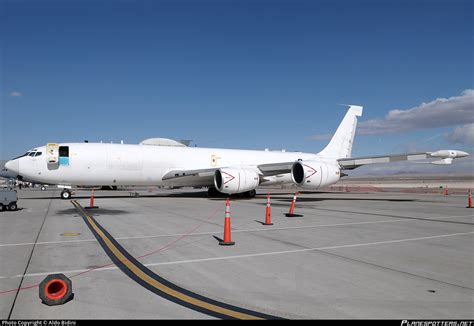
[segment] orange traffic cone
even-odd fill
[[[94,206],[94,189],[92,189],[91,194],[90,200],[89,207],[86,207],[86,209],[93,209],[98,208],[98,206]]]
[[[303,215],[294,214],[295,205],[298,193],[299,192],[296,192],[293,198],[289,211],[290,212],[285,215],[288,217],[294,217],[301,216]]]
[[[267,194],[267,199],[266,212],[265,223],[262,224],[265,225],[273,225],[273,223],[271,223],[271,213],[270,198],[270,194]]]
[[[224,230],[224,239],[221,241],[219,241],[219,245],[223,245],[228,246],[233,245],[236,243],[231,241],[231,229],[230,210],[230,203],[229,198],[227,198],[226,203],[225,217]]]
[[[471,189],[469,189],[468,196],[468,204],[467,208],[474,208],[472,202],[472,194]]]

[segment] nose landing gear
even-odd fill
[[[67,200],[71,198],[71,191],[68,189],[63,189],[60,195],[61,197],[61,199]]]

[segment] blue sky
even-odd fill
[[[0,0],[1,74],[1,129],[0,158],[8,158],[47,142],[94,141],[136,143],[151,136],[191,140],[200,147],[222,147],[256,149],[269,148],[318,152],[328,141],[315,136],[333,133],[346,111],[338,102],[364,105],[364,115],[359,121],[382,120],[392,110],[408,110],[436,100],[463,96],[463,92],[473,88],[473,4],[469,1],[208,1],[12,1]],[[473,151],[470,138],[453,143],[448,136],[463,125],[455,121],[448,125],[430,128],[415,126],[408,131],[356,136],[353,155],[387,154],[412,150],[431,150],[445,147]]]

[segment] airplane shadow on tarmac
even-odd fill
[[[310,198],[306,197],[304,198],[299,198],[298,197],[297,202],[306,202],[327,201],[375,201],[396,202],[416,202],[420,200],[414,199],[406,199],[374,198]],[[278,198],[280,199],[276,199],[277,201],[284,202],[292,202],[292,199],[282,199]]]
[[[228,197],[234,200],[266,199],[267,195],[263,193],[257,194],[255,198],[250,198],[237,195],[226,195],[209,197],[207,191],[193,192],[168,193],[152,194],[148,193],[135,196],[127,194],[109,195],[105,194],[103,195],[97,190],[94,195],[96,200],[104,199],[149,198],[201,198],[216,201],[222,201]],[[422,200],[414,199],[404,199],[382,198],[346,197],[353,194],[326,192],[299,192],[302,194],[312,194],[316,197],[299,197],[296,202],[338,201],[375,201],[398,202],[416,202]],[[294,192],[289,192],[287,193],[273,193],[272,196],[277,196],[271,201],[291,202]],[[21,198],[21,200],[50,200],[55,199],[60,200],[59,196],[46,196],[48,197],[25,198]],[[322,198],[316,196],[324,194],[337,194],[339,197],[329,198]],[[90,199],[90,196],[79,196],[73,195],[71,199],[82,200]],[[282,196],[288,196],[288,198],[279,198]]]
[[[98,208],[96,209],[90,210],[88,211],[90,215],[98,216],[101,215],[117,215],[130,214],[130,212],[125,210],[107,209]],[[77,210],[75,208],[71,208],[69,209],[59,210],[55,212],[56,214],[61,215],[70,215],[77,214]]]
[[[396,199],[374,198],[369,199],[365,198],[309,198],[298,198],[296,202],[297,203],[325,202],[326,201],[370,201],[391,202],[421,202],[421,200],[413,199]],[[288,204],[292,202],[293,198],[273,198],[271,204],[272,206],[279,207],[288,207]],[[256,205],[266,206],[266,202],[257,202]]]
[[[208,191],[191,192],[169,193],[144,193],[146,192],[141,193],[134,191],[127,192],[125,191],[119,191],[113,192],[117,195],[110,195],[111,191],[108,191],[109,194],[105,194],[100,191],[95,190],[94,195],[95,198],[101,198],[112,199],[116,198],[120,199],[127,198],[150,198],[171,197],[175,197],[204,198],[208,198]],[[21,197],[22,200],[42,200],[49,199],[47,200],[56,199],[60,199],[59,194],[55,196],[33,197]],[[91,195],[75,195],[73,194],[71,198],[72,200],[77,199],[89,199]],[[131,195],[135,193],[139,193],[138,196]]]

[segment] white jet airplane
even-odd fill
[[[24,177],[30,178],[46,184],[54,184],[63,189],[61,198],[70,199],[72,187],[96,186],[136,186],[209,187],[209,194],[242,194],[251,197],[255,196],[255,189],[260,185],[293,183],[305,189],[315,190],[336,183],[344,174],[341,170],[349,170],[368,164],[418,160],[435,158],[434,164],[451,164],[453,159],[469,156],[465,152],[454,150],[442,150],[434,152],[352,158],[351,153],[358,117],[362,116],[362,106],[351,105],[328,145],[320,153],[287,152],[188,147],[175,141],[164,139],[152,139],[136,145],[126,144],[80,143],[49,144],[29,151],[21,157],[8,161],[5,165],[7,169],[15,172]]]

